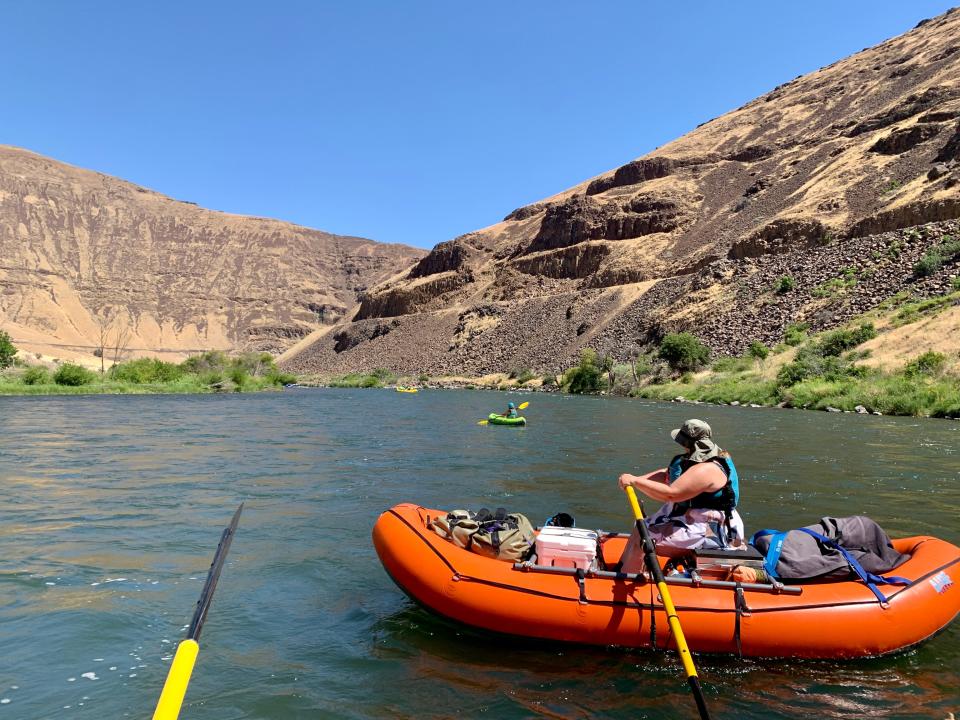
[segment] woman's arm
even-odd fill
[[[635,476],[625,473],[620,476],[619,483],[621,488],[632,486],[646,495],[662,502],[681,502],[694,497],[702,492],[721,489],[726,483],[727,479],[722,470],[713,462],[696,464],[685,472],[672,484],[666,484],[666,470],[662,469],[642,476]]]
[[[651,497],[658,499],[662,499],[656,494],[658,489],[665,489],[669,488],[668,481],[668,473],[667,468],[663,468],[638,476],[627,473],[619,475],[619,485],[622,490],[628,486],[632,486],[640,490]]]

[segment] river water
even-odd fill
[[[369,531],[380,512],[403,500],[441,508],[503,506],[526,513],[536,524],[561,509],[575,515],[580,527],[628,530],[632,513],[616,483],[617,473],[661,467],[676,449],[666,432],[691,414],[710,421],[719,442],[734,454],[742,475],[742,512],[749,532],[762,527],[794,528],[828,515],[868,514],[894,535],[934,534],[960,544],[960,422],[775,410],[663,404],[634,400],[461,391],[295,390],[232,396],[120,396],[0,399],[0,719],[149,717],[177,645],[189,621],[221,532],[241,500],[247,504],[201,638],[201,651],[181,717],[208,720],[243,718],[432,718],[485,716],[500,718],[693,718],[694,705],[674,655],[646,651],[516,643],[462,631],[414,606],[383,572],[372,546]],[[715,718],[944,718],[960,709],[960,621],[918,649],[890,658],[845,663],[752,661],[700,656],[697,665]],[[526,429],[477,426],[476,421],[510,400],[530,399]]]

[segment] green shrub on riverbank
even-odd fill
[[[681,372],[698,370],[705,365],[709,359],[710,349],[695,336],[687,332],[666,334],[660,344],[658,357],[666,361],[673,369]]]
[[[70,363],[63,363],[53,375],[53,380],[58,385],[71,386],[75,386],[87,385],[91,383],[97,378],[96,374],[80,366]]]
[[[113,366],[108,373],[111,378],[119,381],[137,384],[162,383],[175,381],[184,375],[186,362],[182,366],[152,358],[142,358]]]
[[[51,383],[50,375],[46,368],[41,366],[32,366],[25,371],[21,377],[22,381],[25,385],[43,385]]]
[[[331,387],[348,388],[376,388],[395,383],[397,378],[394,374],[387,370],[382,368],[378,368],[369,373],[353,373],[336,378],[329,383]]]
[[[596,352],[590,348],[584,348],[581,352],[580,362],[564,374],[562,384],[563,389],[574,394],[591,394],[599,392],[604,387],[603,374],[608,369],[607,363],[599,358]]]

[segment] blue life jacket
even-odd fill
[[[727,477],[727,482],[720,490],[703,492],[692,498],[674,504],[671,516],[683,515],[688,509],[713,509],[723,511],[728,515],[737,505],[739,501],[739,493],[738,474],[731,457],[727,456],[713,458],[703,462],[715,462],[723,471]],[[691,460],[685,455],[677,455],[671,461],[668,468],[668,481],[671,485],[686,471],[698,463]]]

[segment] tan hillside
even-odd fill
[[[441,244],[406,273],[370,289],[353,318],[287,354],[285,364],[293,370],[336,373],[382,366],[403,372],[483,374],[513,368],[555,369],[569,366],[584,345],[624,358],[670,331],[690,328],[721,353],[740,353],[753,338],[775,343],[787,323],[805,319],[815,329],[835,325],[903,290],[923,296],[944,292],[957,271],[955,259],[931,278],[915,280],[911,266],[940,241],[960,212],[960,13],[953,10],[884,43],[789,82],[641,158],[545,200],[512,212],[500,223]],[[784,275],[796,279],[796,290],[776,295],[772,286]],[[905,235],[905,228],[922,225],[925,232]]]
[[[10,333],[20,348],[47,356],[89,358],[99,343],[104,318],[115,317],[108,345],[119,327],[131,330],[128,346],[134,355],[159,353],[172,359],[200,349],[257,349],[281,351],[316,329],[334,322],[353,310],[359,293],[425,254],[418,249],[325,233],[270,219],[239,216],[204,209],[102,174],[77,168],[19,149],[0,145],[0,327]]]

